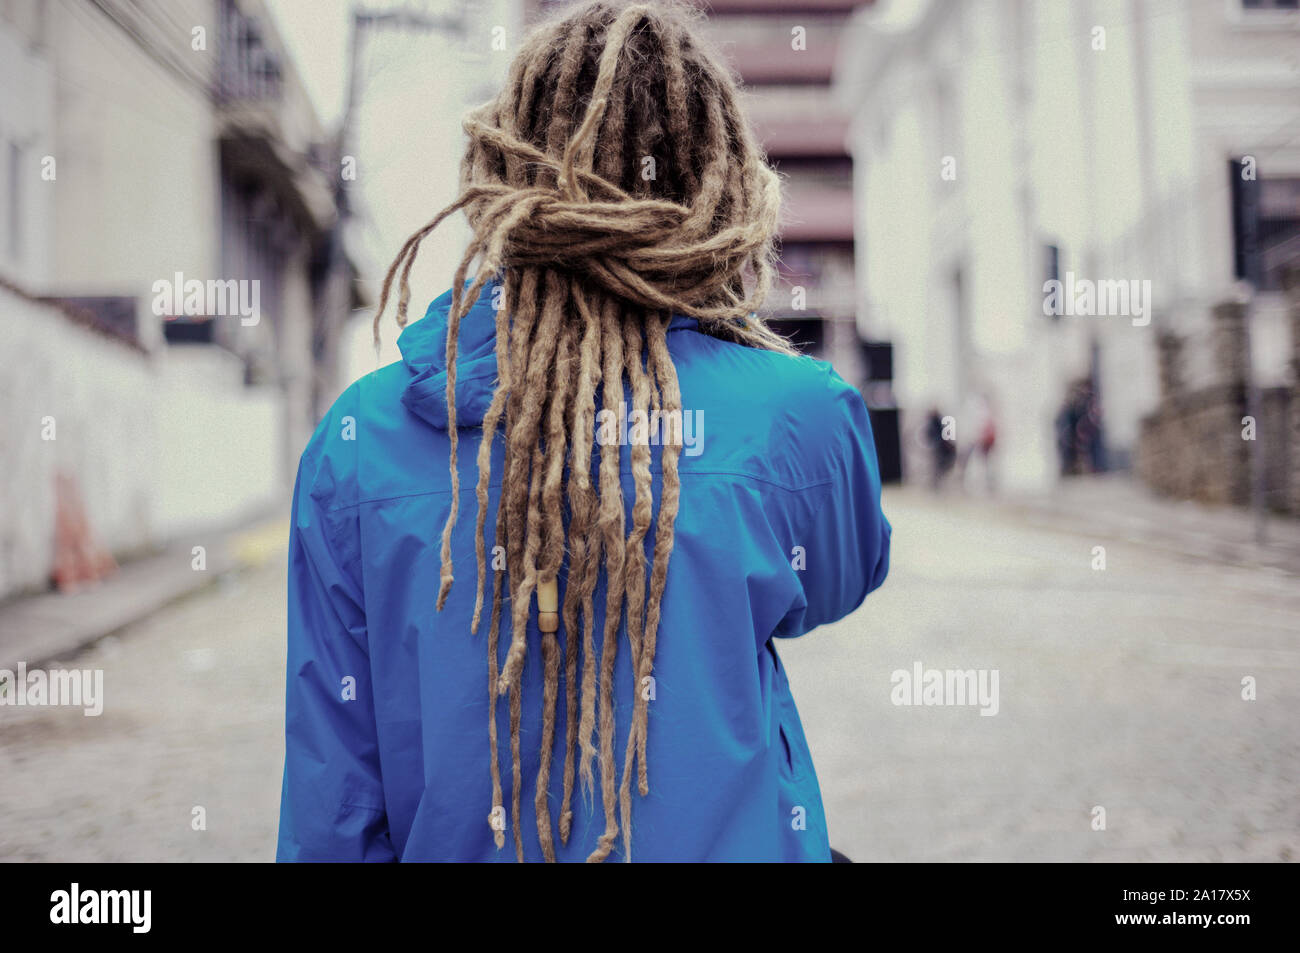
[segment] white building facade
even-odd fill
[[[235,525],[281,505],[291,485],[293,464],[313,425],[314,250],[334,211],[326,178],[306,168],[306,152],[323,134],[299,88],[260,0],[203,0],[85,3],[74,0],[0,0],[0,335],[0,459],[0,598],[47,587],[56,556],[58,514],[70,501],[83,511],[96,544],[121,559],[181,538],[201,544],[207,531]],[[159,312],[156,288],[177,277],[206,284],[260,281],[261,308],[256,321],[222,310],[182,316],[179,302]],[[238,70],[222,67],[237,53],[286,95],[267,97],[278,108],[270,128],[260,128],[235,111],[252,96],[230,95],[219,82]],[[75,480],[75,499],[60,489]]]
[[[1001,482],[1010,489],[1043,490],[1059,477],[1054,423],[1070,381],[1088,378],[1099,392],[1110,465],[1125,466],[1139,438],[1141,420],[1159,400],[1156,337],[1163,328],[1187,335],[1190,383],[1214,373],[1208,326],[1213,305],[1243,293],[1235,251],[1233,174],[1249,165],[1269,198],[1271,268],[1253,297],[1251,336],[1255,379],[1262,385],[1281,383],[1289,371],[1285,306],[1275,275],[1300,215],[1290,204],[1300,182],[1300,10],[1267,0],[968,0],[882,0],[853,19],[837,70],[837,92],[852,111],[860,333],[895,343],[895,395],[914,434],[931,406],[955,417],[958,444],[964,439],[961,409],[979,394],[991,399],[998,426],[996,465]],[[1045,314],[1047,280],[1136,283],[1124,314]]]

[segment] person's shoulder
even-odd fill
[[[679,364],[684,402],[704,404],[712,439],[726,445],[703,455],[696,465],[703,468],[723,457],[729,465],[740,464],[744,471],[791,490],[828,482],[838,470],[838,460],[860,427],[865,406],[860,392],[842,379],[829,362],[806,356],[759,349],[715,339],[702,345],[701,352]]]
[[[704,350],[703,361],[733,379],[733,387],[751,391],[772,401],[791,401],[816,405],[823,401],[833,402],[837,384],[846,386],[835,373],[830,363],[804,354],[794,354],[749,346],[700,334],[695,339]]]
[[[383,426],[383,419],[402,412],[401,393],[409,376],[403,364],[399,361],[373,371],[355,380],[344,389],[320,418],[299,459],[298,479],[311,496],[331,509],[353,504],[358,501],[358,471],[361,464],[358,449],[364,435]]]
[[[859,432],[866,414],[864,397],[859,389],[843,379],[830,362],[809,357],[795,362],[795,366],[788,368],[784,397],[800,409],[800,450],[823,465],[829,465],[832,459],[854,441],[862,436]]]
[[[750,372],[746,389],[751,399],[771,410],[782,408],[795,411],[799,415],[802,435],[811,443],[835,437],[844,427],[846,410],[863,401],[860,391],[845,381],[836,371],[831,363],[811,356],[744,347]]]

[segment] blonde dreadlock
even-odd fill
[[[512,767],[512,818],[516,856],[522,861],[520,724],[522,678],[532,595],[554,585],[568,558],[560,641],[555,632],[542,632],[543,739],[534,803],[542,854],[556,860],[548,798],[560,670],[564,670],[566,734],[558,833],[565,844],[571,832],[574,777],[590,793],[594,787],[593,762],[598,761],[606,827],[588,861],[607,859],[621,828],[630,860],[632,775],[642,796],[649,792],[645,751],[649,708],[640,689],[653,667],[680,488],[677,441],[665,440],[661,450],[662,486],[647,587],[645,546],[653,516],[650,446],[637,441],[629,450],[635,491],[627,537],[618,445],[605,443],[593,462],[597,390],[604,410],[618,414],[630,392],[630,412],[658,409],[667,420],[683,409],[666,335],[673,313],[698,318],[700,331],[752,347],[791,351],[754,313],[769,289],[781,191],[740,112],[734,80],[697,41],[686,10],[660,3],[625,6],[598,0],[534,31],[515,58],[502,93],[464,120],[469,142],[461,172],[462,196],[407,240],[385,277],[374,325],[375,341],[394,279],[400,272],[397,323],[407,324],[409,277],[421,241],[449,215],[464,209],[473,235],[455,274],[446,350],[451,506],[441,539],[441,568],[437,607],[441,611],[453,581],[451,534],[460,512],[455,390],[458,326],[489,280],[500,278],[505,297],[495,319],[498,383],[484,417],[477,459],[477,585],[471,629],[477,632],[483,605],[486,564],[484,536],[493,441],[500,426],[505,436],[505,469],[494,539],[506,551],[505,583],[511,606],[506,659],[498,671],[503,574],[494,573],[487,649],[493,821],[504,811],[495,712],[496,699],[508,694]],[[624,612],[636,698],[619,784],[615,775],[614,667]],[[594,598],[603,557],[606,591],[602,645],[596,650]],[[652,156],[661,175],[644,177],[642,162]],[[504,847],[504,833],[493,823],[496,845]]]

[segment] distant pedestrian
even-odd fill
[[[957,453],[955,435],[949,432],[949,426],[938,407],[931,407],[927,415],[924,440],[930,452],[930,486],[933,491],[937,491],[941,486],[944,479],[953,468]]]
[[[1080,378],[1071,384],[1055,422],[1061,475],[1072,475],[1105,471],[1106,465],[1101,410],[1095,387],[1089,378]]]
[[[960,438],[958,442],[960,449],[959,480],[963,488],[968,488],[968,473],[972,459],[978,459],[984,478],[986,490],[991,493],[995,490],[995,479],[992,456],[997,440],[997,424],[992,401],[986,392],[979,392],[965,404],[959,420]]]

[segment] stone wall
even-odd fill
[[[1249,445],[1242,437],[1242,417],[1246,415],[1245,388],[1220,385],[1162,399],[1159,409],[1143,421],[1136,462],[1138,475],[1154,489],[1169,496],[1213,503],[1247,504],[1250,498]]]
[[[1250,351],[1245,304],[1227,301],[1213,308],[1213,327],[1210,339],[1215,372],[1212,383],[1190,390],[1185,383],[1186,339],[1169,331],[1159,339],[1160,401],[1157,410],[1143,419],[1135,466],[1139,477],[1157,492],[1176,498],[1219,504],[1250,505],[1252,485],[1251,451],[1258,453],[1264,502],[1270,509],[1300,516],[1300,279],[1298,268],[1288,291],[1293,358],[1292,380],[1288,386],[1261,389],[1254,413],[1254,441],[1247,439],[1248,389]]]

